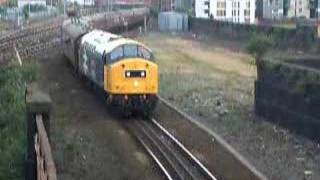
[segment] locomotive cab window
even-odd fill
[[[144,59],[151,60],[153,59],[153,56],[151,52],[146,48],[145,47],[134,44],[124,44],[126,45],[119,46],[115,48],[109,53],[104,56],[105,62],[105,64],[109,64],[125,58],[129,58],[140,57]]]
[[[137,57],[137,46],[133,44],[127,44],[125,45],[124,46],[124,56],[127,57]]]
[[[110,53],[110,61],[111,63],[114,62],[119,59],[123,57],[123,48],[124,47],[120,46],[116,48]]]
[[[152,55],[150,51],[145,48],[141,46],[139,46],[138,49],[138,56],[143,58],[146,59],[151,60],[152,59]]]

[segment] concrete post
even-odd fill
[[[48,134],[48,138],[50,138],[50,113],[52,105],[52,102],[50,96],[40,91],[39,90],[36,84],[33,84],[28,86],[25,93],[27,124],[27,143],[26,164],[26,168],[25,179],[28,180],[35,180],[37,175],[36,172],[36,158],[34,141],[34,137],[37,131],[36,120],[36,115],[41,114],[43,118],[43,122],[47,133]]]

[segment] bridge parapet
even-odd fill
[[[27,87],[25,96],[27,111],[27,142],[26,165],[26,180],[57,180],[56,170],[52,155],[50,143],[49,141],[50,137],[50,115],[52,107],[52,103],[51,99],[49,95],[41,91],[36,84],[32,84]]]

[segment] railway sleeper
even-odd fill
[[[163,145],[166,149],[172,153],[175,158],[180,165],[187,174],[187,177],[184,179],[192,179],[197,180],[206,179],[206,177],[196,168],[194,162],[190,161],[189,156],[184,153],[186,152],[181,151],[179,147],[173,142],[172,142],[170,138],[166,138],[168,137],[155,125],[151,122],[144,122],[146,121],[142,122],[146,128],[148,128],[150,133],[153,133],[154,137],[156,137]]]

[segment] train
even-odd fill
[[[142,43],[122,36],[101,30],[89,28],[87,23],[83,21],[70,19],[63,22],[62,29],[62,47],[64,56],[65,56],[75,73],[84,79],[92,85],[96,91],[95,92],[100,94],[110,106],[121,110],[125,117],[138,113],[149,118],[156,106],[159,82],[158,73],[158,65],[154,60],[154,56],[152,50]]]

